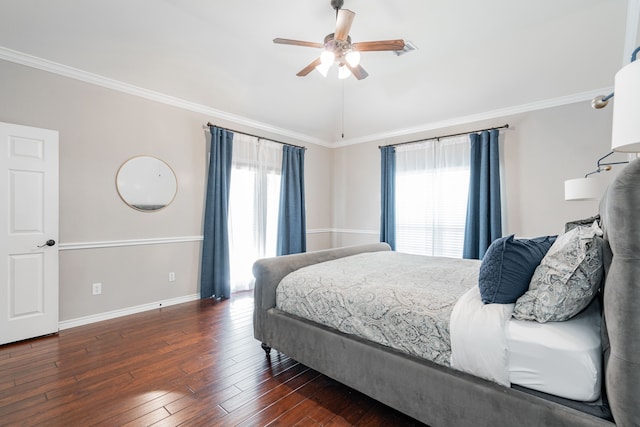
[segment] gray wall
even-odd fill
[[[60,321],[66,321],[163,301],[192,297],[199,293],[199,271],[203,210],[209,133],[202,127],[211,117],[16,64],[0,61],[0,121],[58,130],[60,151]],[[175,171],[178,181],[178,192],[174,201],[169,207],[154,213],[139,212],[125,205],[118,196],[115,186],[115,173],[124,160],[139,154],[156,156],[166,161]],[[331,149],[307,143],[306,178],[308,229],[327,230],[331,225],[331,180],[328,174],[331,162]],[[312,232],[308,238],[309,250],[330,246],[330,233]],[[130,240],[186,238],[187,242],[124,246]],[[92,297],[90,285],[95,282],[102,283],[102,295]],[[253,133],[257,132],[216,120],[216,124]],[[167,281],[170,270],[176,274],[176,282]],[[93,244],[94,248],[81,248],[86,244]],[[283,140],[272,135],[263,136]]]
[[[68,321],[155,303],[194,297],[199,291],[198,285],[204,196],[209,133],[202,127],[211,117],[20,65],[0,60],[0,121],[59,130],[60,141],[60,321]],[[532,236],[559,232],[565,221],[596,213],[597,202],[564,202],[563,197],[563,180],[582,176],[594,168],[596,159],[608,152],[611,129],[611,108],[595,111],[586,102],[522,114],[497,120],[444,129],[407,138],[417,139],[499,125],[508,122],[512,127],[504,132],[505,232],[523,236]],[[380,161],[378,145],[397,141],[384,140],[333,149],[307,144],[306,179],[308,246],[310,250],[378,241]],[[153,213],[136,212],[121,201],[115,188],[115,175],[119,166],[130,157],[141,154],[157,156],[171,165],[178,177],[178,193],[173,203],[166,209]],[[129,240],[186,238],[184,242],[124,246]],[[301,143],[217,120],[216,124],[293,143]],[[103,295],[91,296],[91,285],[94,281],[103,283]],[[614,171],[601,174],[601,178],[610,179],[620,167],[614,167]],[[168,282],[169,271],[176,272],[176,282]]]
[[[509,124],[509,129],[501,131],[504,188],[503,197],[504,212],[503,217],[505,234],[515,234],[522,237],[530,237],[561,232],[565,221],[590,216],[597,212],[598,201],[564,201],[564,183],[566,179],[578,178],[595,169],[596,160],[610,151],[612,109],[594,110],[587,101],[573,104],[525,113],[499,119],[439,130],[406,138],[412,140]],[[378,146],[401,141],[381,141],[344,147],[334,150],[334,229],[333,243],[338,246],[378,241],[380,202],[380,158]],[[613,170],[592,178],[610,181],[622,166],[614,166]],[[610,159],[626,161],[627,155],[616,153]]]

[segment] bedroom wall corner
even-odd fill
[[[0,60],[0,121],[57,130],[60,136],[59,216],[60,270],[60,321],[72,325],[74,319],[99,317],[101,313],[125,312],[132,307],[152,307],[155,302],[190,298],[199,293],[200,256],[209,134],[204,125],[210,118],[205,115],[21,65]],[[160,211],[149,213],[134,210],[122,202],[115,188],[115,175],[120,165],[129,158],[141,154],[155,156],[167,162],[177,175],[178,189],[174,202]],[[332,157],[328,148],[307,144],[306,165],[307,224],[309,228],[322,229],[330,227],[331,181],[326,179]],[[310,248],[326,246],[326,235],[310,238]],[[218,125],[252,133],[256,131],[220,121]],[[91,289],[93,283],[102,283],[102,295],[93,296]],[[169,283],[168,272],[175,272],[176,281]],[[278,135],[263,135],[277,139]],[[284,141],[300,145],[299,141]]]
[[[565,222],[594,215],[597,211],[598,201],[564,201],[564,180],[581,177],[595,169],[597,159],[610,152],[611,124],[611,109],[593,110],[586,101],[453,127],[440,129],[406,138],[412,140],[486,128],[510,123],[509,129],[503,131],[503,187],[505,233],[525,237],[560,233]],[[337,232],[333,242],[336,247],[372,241],[376,236],[370,233],[379,230],[380,176],[380,161],[378,145],[403,142],[399,140],[389,140],[349,146],[336,149],[334,156],[334,221]],[[592,178],[610,182],[623,166],[614,166],[612,171],[598,174]],[[626,156],[616,152],[612,158],[616,160],[626,160]]]
[[[509,234],[525,237],[562,233],[565,222],[595,215],[598,211],[599,200],[579,201],[564,201],[564,180],[579,178],[596,169],[596,160],[610,152],[612,109],[594,110],[587,101],[518,115],[508,119],[514,125],[507,133],[504,147],[506,210]],[[592,175],[589,179],[600,180],[605,184],[611,182],[624,165],[613,166],[611,171]],[[620,153],[616,153],[608,159],[614,161],[624,161],[626,156]]]
[[[333,152],[333,174],[334,178],[333,193],[333,225],[334,229],[333,242],[333,247],[340,247],[379,242],[380,212],[380,152],[377,141],[336,148]]]
[[[333,158],[332,149],[314,144],[307,144],[307,151],[305,155],[305,184],[307,239],[307,251],[327,249],[332,247],[331,241],[332,213],[333,206],[332,189],[334,179],[330,169]]]
[[[59,168],[60,318],[61,322],[142,304],[195,294],[198,290],[199,265],[190,258],[199,253],[201,242],[151,244],[123,247],[117,245],[150,239],[171,239],[201,235],[206,155],[205,117],[195,113],[21,65],[0,61],[0,85],[4,100],[0,105],[0,119],[7,122],[58,130],[60,135]],[[160,158],[169,164],[177,176],[178,188],[175,200],[167,207],[157,212],[147,213],[134,210],[122,202],[115,187],[116,172],[123,162],[136,155],[150,155]],[[92,283],[102,283],[102,294],[94,296],[91,291]],[[168,272],[176,273],[176,282],[168,283]]]

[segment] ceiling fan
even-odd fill
[[[405,47],[405,42],[401,39],[352,43],[349,34],[355,13],[347,9],[342,9],[345,0],[331,0],[331,5],[336,11],[336,27],[334,33],[328,34],[324,39],[324,43],[312,42],[280,38],[276,38],[272,41],[277,44],[284,44],[325,49],[319,57],[315,60],[298,72],[297,76],[305,76],[315,69],[325,76],[333,63],[338,63],[338,78],[346,78],[352,74],[360,81],[369,75],[359,63],[360,52],[369,51],[402,51]]]

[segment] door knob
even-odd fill
[[[40,248],[47,246],[54,246],[56,242],[54,242],[56,241],[51,239],[46,242],[46,243],[42,245],[38,245],[39,249]]]

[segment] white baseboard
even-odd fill
[[[111,319],[164,307],[192,301],[200,299],[199,293],[185,296],[136,306],[112,311],[59,322],[59,330],[62,330]]]

